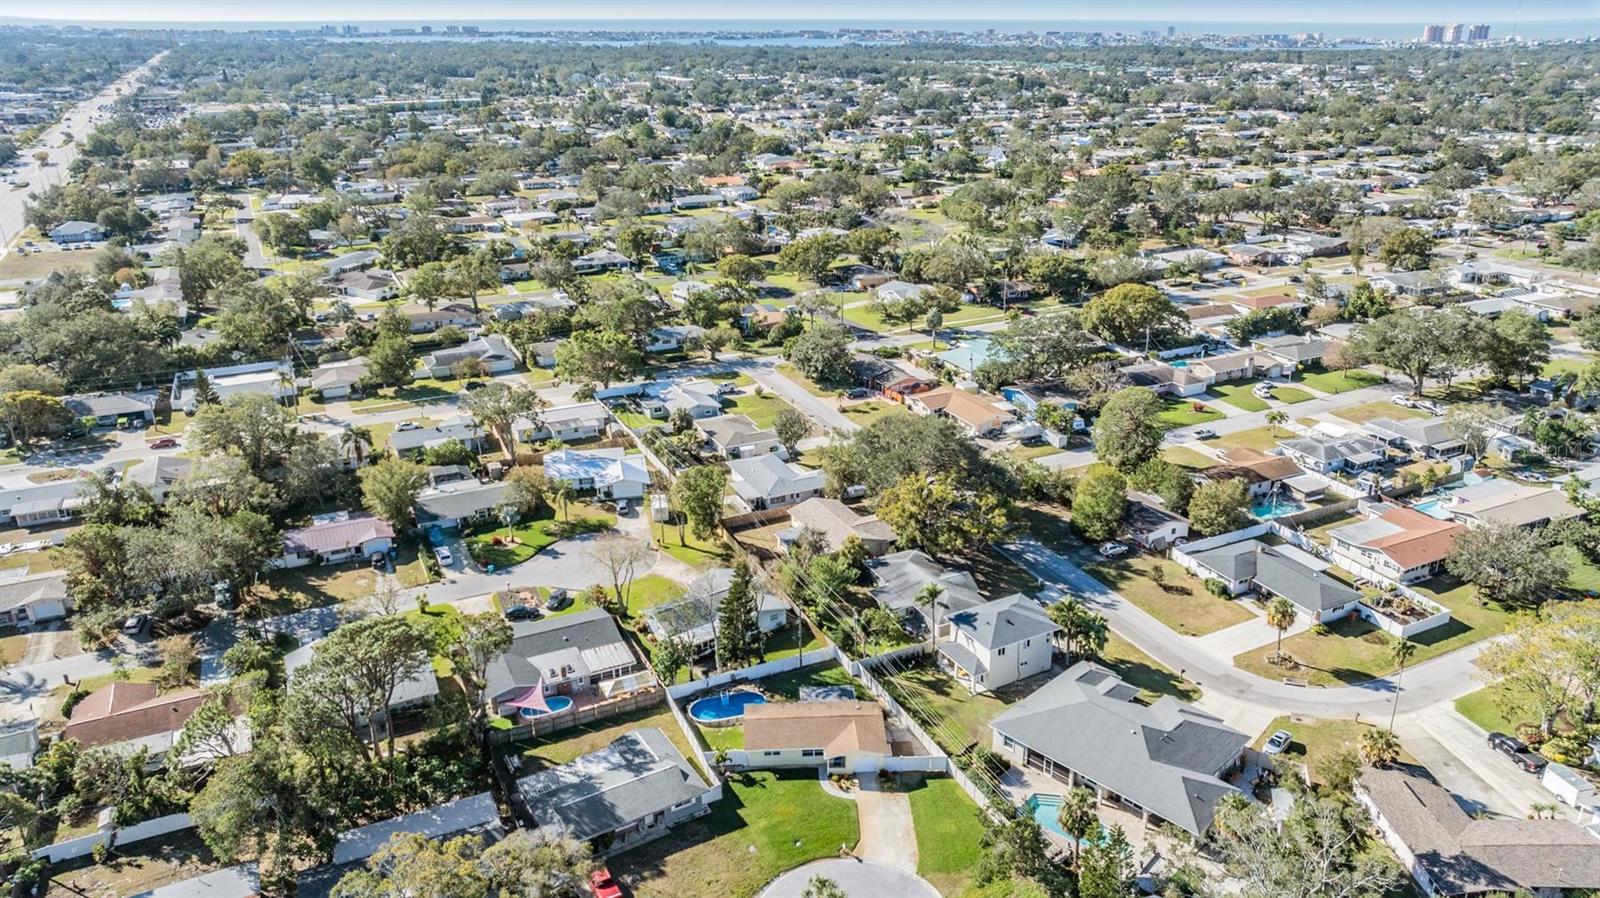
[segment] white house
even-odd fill
[[[1060,629],[1034,599],[1019,593],[1005,598],[952,613],[945,619],[950,635],[947,641],[938,644],[939,663],[975,693],[989,691],[1050,669],[1053,651],[1052,637]]]
[[[821,494],[824,484],[824,473],[796,465],[769,453],[728,461],[731,477],[731,484],[737,496],[754,511],[782,508]]]
[[[561,450],[545,454],[543,463],[546,477],[553,482],[568,482],[577,490],[594,490],[599,499],[641,499],[647,491],[651,480],[647,464],[642,455],[630,455],[621,447],[587,450]]]
[[[279,568],[299,567],[314,564],[337,564],[387,553],[392,549],[395,533],[392,527],[382,519],[370,516],[351,517],[341,514],[305,527],[285,531],[283,535],[283,554],[272,563]]]
[[[567,442],[597,438],[604,434],[611,415],[602,402],[590,401],[549,408],[540,414],[537,428],[531,422],[520,422],[517,429],[517,438],[527,444],[544,440],[557,439]]]

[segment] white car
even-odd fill
[[[436,546],[433,550],[433,554],[441,567],[448,568],[453,564],[453,555],[447,546]]]
[[[1217,432],[1209,428],[1199,428],[1193,432],[1194,439],[1201,440],[1209,440],[1218,438]]]
[[[400,431],[402,432],[420,429],[420,424],[414,421],[401,421],[396,426],[396,431]]]
[[[1286,730],[1278,730],[1271,735],[1263,747],[1263,754],[1274,755],[1282,752],[1292,743],[1292,734]]]
[[[1107,542],[1099,545],[1097,549],[1100,555],[1107,558],[1116,558],[1128,553],[1130,550],[1127,545],[1117,542]]]
[[[1273,387],[1268,384],[1258,384],[1252,389],[1252,393],[1255,397],[1263,399],[1268,399],[1272,398],[1273,392]]]
[[[1413,408],[1417,407],[1417,401],[1408,396],[1401,395],[1391,396],[1391,402],[1398,406],[1406,408]]]

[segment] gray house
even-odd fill
[[[1223,798],[1240,791],[1224,779],[1239,767],[1249,737],[1230,728],[1218,718],[1166,695],[1147,707],[1135,701],[1139,691],[1099,664],[1081,661],[992,720],[993,748],[1014,764],[1047,775],[1067,785],[1092,789],[1100,801],[1120,804],[1141,815],[1147,824],[1165,821],[1199,837],[1207,832]]]
[[[718,613],[722,600],[727,596],[732,580],[733,568],[714,568],[690,583],[685,596],[650,608],[645,613],[647,625],[657,640],[681,639],[697,653],[710,652],[715,642]],[[772,633],[788,623],[790,607],[788,602],[774,594],[757,580],[752,584],[757,594],[755,624],[761,634]]]
[[[93,419],[95,427],[115,427],[126,422],[133,422],[147,426],[153,423],[155,415],[155,394],[98,393],[65,397],[62,402],[74,416],[80,419]]]
[[[1361,603],[1361,592],[1322,572],[1326,564],[1291,546],[1269,546],[1257,540],[1246,540],[1187,555],[1188,562],[1179,561],[1202,578],[1219,580],[1226,584],[1230,594],[1237,595],[1253,589],[1261,593],[1286,598],[1301,612],[1319,622],[1330,622],[1346,615]]]
[[[720,788],[712,786],[660,729],[654,727],[631,730],[603,749],[581,756],[568,763],[518,779],[514,799],[521,817],[542,833],[593,842],[602,853],[616,852],[666,834],[671,827],[709,812],[709,804],[720,796]]]
[[[453,530],[464,525],[500,519],[509,515],[514,519],[514,509],[508,497],[509,485],[503,482],[484,483],[474,480],[444,483],[420,492],[415,501],[415,513],[419,525]]]
[[[876,583],[869,593],[879,605],[904,617],[913,614],[920,618],[925,616],[925,605],[921,598],[922,591],[931,584],[941,589],[937,604],[941,621],[951,614],[980,606],[985,602],[972,575],[968,571],[948,569],[921,550],[903,550],[869,562],[869,570]]]
[[[525,707],[538,707],[539,696],[568,695],[592,691],[638,670],[641,666],[610,614],[600,608],[513,625],[513,641],[509,649],[487,665],[484,696],[500,714],[512,714]]]

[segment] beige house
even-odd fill
[[[882,710],[876,703],[865,701],[810,701],[806,702],[774,702],[746,706],[744,720],[746,765],[753,768],[805,766],[826,766],[831,772],[868,772],[880,769],[884,758],[891,755]]]

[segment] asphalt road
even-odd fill
[[[25,225],[24,213],[29,194],[62,181],[79,152],[78,142],[92,129],[94,119],[106,112],[119,97],[126,94],[147,76],[151,69],[166,55],[163,51],[89,99],[68,111],[59,122],[46,130],[36,144],[22,149],[20,155],[22,165],[13,173],[13,181],[28,181],[28,187],[21,189],[0,188],[0,258],[8,251],[10,244]],[[33,153],[42,149],[49,154],[43,166],[33,159]],[[73,141],[63,146],[63,139],[69,133]]]

